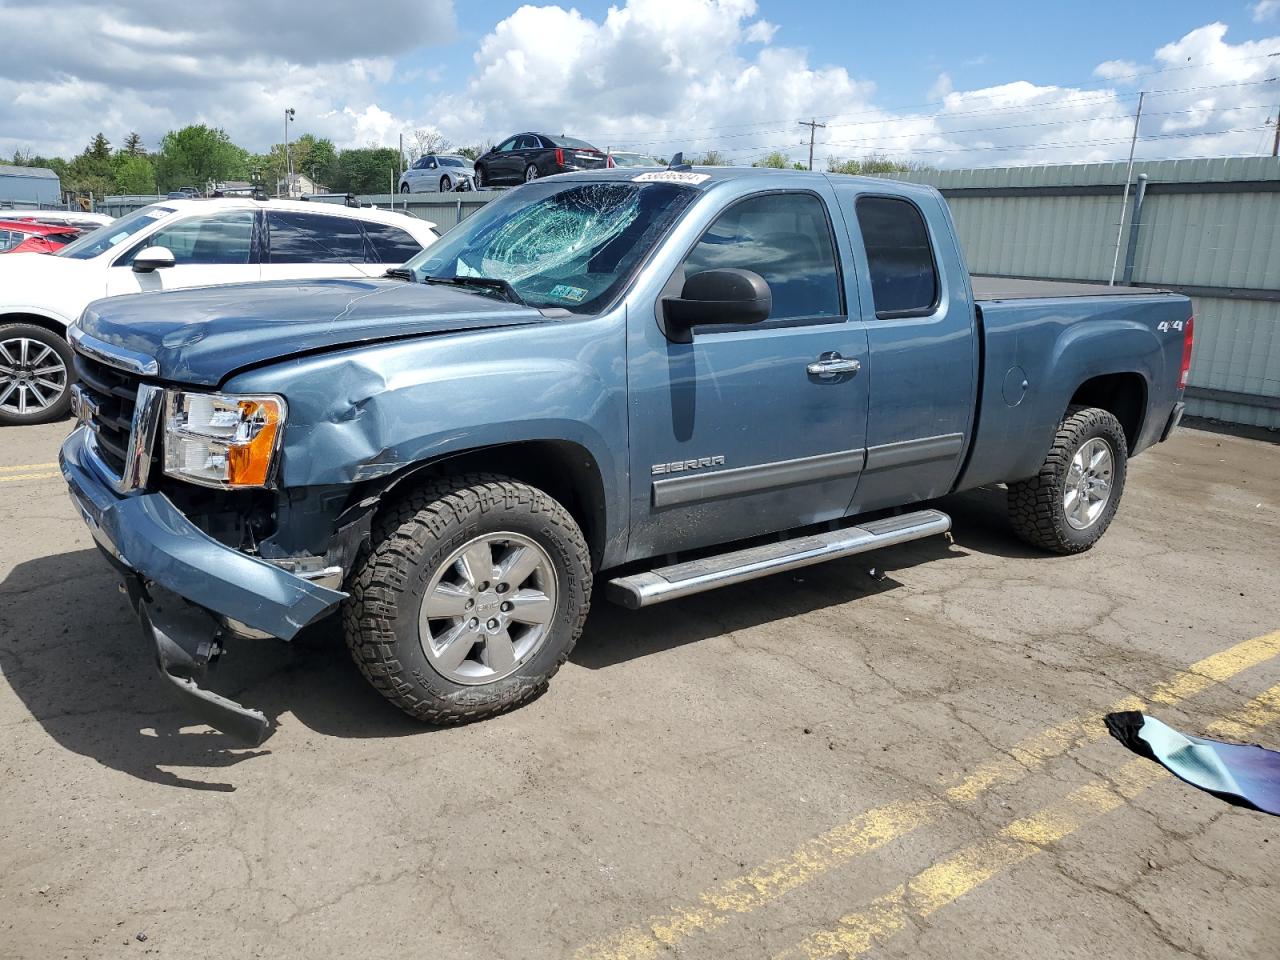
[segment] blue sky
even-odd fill
[[[279,139],[283,108],[298,110],[294,132],[327,136],[343,147],[394,143],[433,131],[456,145],[484,144],[527,128],[570,133],[607,145],[659,153],[721,151],[737,162],[752,162],[773,149],[801,158],[799,118],[815,115],[829,120],[815,151],[819,162],[876,154],[941,166],[1100,161],[1126,156],[1138,89],[1164,91],[1149,97],[1138,150],[1139,157],[1249,155],[1270,147],[1268,122],[1279,102],[1280,0],[1211,3],[1170,0],[1142,5],[1079,0],[1074,4],[917,2],[910,4],[760,0],[629,0],[521,4],[450,0],[385,0],[363,7],[344,0],[309,0],[305,18],[260,0],[206,0],[200,19],[167,0],[71,0],[53,21],[38,0],[0,1],[0,34],[10,39],[0,65],[0,152],[75,153],[100,129],[115,143],[135,129],[153,146],[166,131],[195,121],[223,127],[236,142],[260,151]]]

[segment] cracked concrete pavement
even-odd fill
[[[0,957],[381,957],[416,954],[454,958],[768,957],[785,952],[935,865],[1094,782],[1108,784],[1133,756],[1096,731],[1031,764],[1014,744],[1153,689],[1197,661],[1280,628],[1280,444],[1190,428],[1133,462],[1119,518],[1096,550],[1071,559],[1038,555],[1011,536],[997,488],[941,501],[955,519],[955,545],[935,538],[631,614],[598,601],[577,650],[546,696],[514,714],[458,729],[421,728],[365,687],[332,626],[313,628],[293,643],[239,644],[217,669],[214,686],[266,711],[280,726],[263,747],[249,751],[187,721],[156,680],[129,608],[49,467],[67,425],[5,430],[0,448],[0,790]],[[1275,871],[1277,820],[1234,808],[1167,777],[925,916],[917,912],[870,947],[871,956],[926,958],[1274,958],[1280,927]],[[1280,657],[1266,657],[1152,713],[1188,732],[1200,732],[1280,681]],[[815,839],[871,810],[924,810],[922,822],[862,850],[814,860]],[[1016,774],[963,802],[943,802],[939,783],[1014,756]],[[1280,746],[1280,723],[1257,730],[1258,741]],[[684,917],[668,929],[651,918]]]

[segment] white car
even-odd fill
[[[401,176],[399,184],[399,193],[442,192],[453,191],[460,183],[469,182],[473,179],[472,161],[460,156],[436,154],[427,154],[415,161]]]
[[[83,237],[53,254],[16,253],[0,256],[0,425],[40,424],[64,417],[70,408],[70,385],[76,380],[65,332],[91,301],[117,295],[219,284],[285,279],[375,277],[410,258],[438,238],[434,223],[399,213],[300,201],[229,198],[201,200],[166,200],[147,206]]]

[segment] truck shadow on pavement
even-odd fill
[[[34,720],[62,747],[147,782],[201,790],[234,791],[234,784],[200,779],[186,771],[230,768],[271,752],[243,747],[239,742],[191,722],[154,669],[151,651],[113,573],[95,549],[86,549],[19,563],[0,585],[0,673]],[[1004,519],[1003,490],[969,493],[937,504],[956,519],[956,546],[936,537],[805,568],[632,614],[605,602],[599,585],[593,612],[571,659],[578,666],[598,670],[727,632],[778,621],[901,587],[891,572],[976,552],[1022,557],[1045,556],[1018,544]],[[319,734],[350,739],[429,735],[434,730],[403,715],[369,687],[351,662],[335,617],[304,631],[291,643],[238,641],[205,681],[210,688],[262,711],[275,723],[285,713]]]

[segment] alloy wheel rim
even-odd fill
[[[58,402],[67,389],[68,374],[66,366],[54,348],[35,339],[24,337],[14,337],[0,341],[0,410],[17,415],[37,414],[47,410]]]
[[[525,178],[526,182],[530,182],[538,178],[538,172],[536,167],[531,165],[526,171]]]
[[[558,592],[555,570],[548,552],[528,537],[512,532],[496,532],[476,537],[453,552],[434,574],[425,591],[419,614],[419,640],[425,656],[435,671],[447,680],[464,685],[489,684],[510,675],[542,648],[551,632]]]
[[[1077,530],[1085,530],[1092,526],[1105,511],[1112,495],[1115,457],[1110,444],[1102,437],[1094,437],[1085,442],[1076,452],[1072,459],[1066,478],[1063,501],[1064,512],[1068,525]]]

